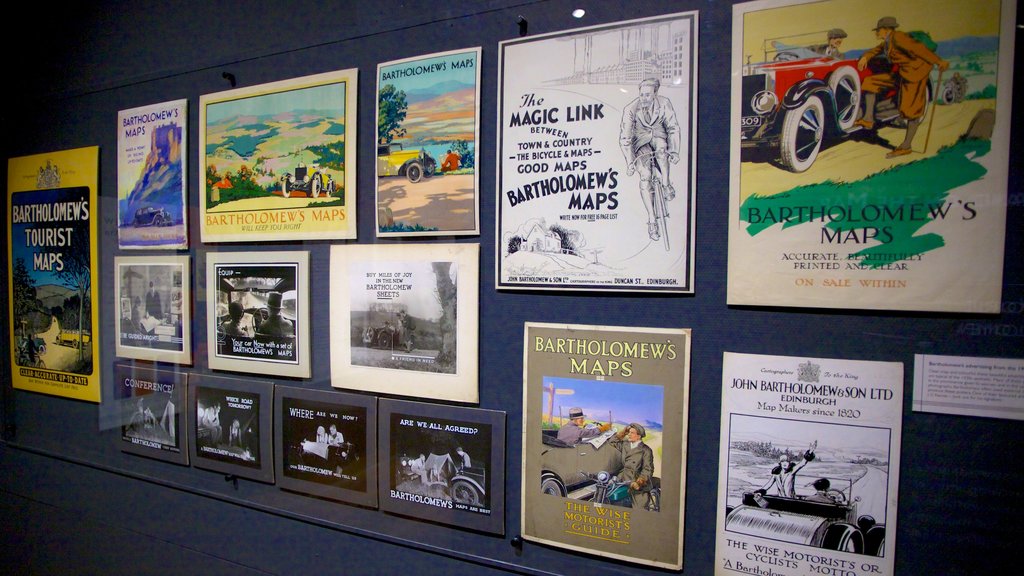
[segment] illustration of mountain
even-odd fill
[[[447,92],[428,99],[409,104],[407,118],[402,125],[407,131],[407,136],[401,140],[417,143],[444,142],[455,140],[473,141],[475,132],[476,92],[473,86],[459,90]]]
[[[426,88],[405,90],[407,101],[410,106],[415,103],[426,101],[448,93],[458,92],[464,90],[473,90],[473,84],[461,82],[456,80],[449,80],[447,81],[438,83]]]
[[[43,306],[47,309],[51,309],[58,306],[63,306],[65,299],[77,293],[66,287],[54,284],[47,284],[36,287],[36,299],[41,301]]]
[[[138,208],[149,206],[164,208],[172,217],[176,224],[183,221],[181,137],[182,130],[179,125],[169,124],[156,127],[151,136],[150,151],[143,166],[138,180],[121,207],[122,224],[127,225],[131,223]]]

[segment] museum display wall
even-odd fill
[[[445,5],[425,1],[327,4],[305,1],[246,4],[223,2],[149,6],[102,1],[57,18],[45,47],[9,46],[12,70],[7,112],[1,115],[7,159],[98,145],[98,274],[94,276],[100,403],[12,388],[12,356],[4,354],[0,446],[0,558],[17,573],[127,573],[131,571],[224,574],[420,571],[426,573],[665,573],[671,561],[651,567],[629,561],[637,552],[574,551],[523,538],[523,443],[540,435],[524,433],[524,328],[527,323],[621,327],[679,334],[689,356],[688,389],[664,395],[684,410],[672,427],[684,449],[664,470],[683,470],[684,478],[663,479],[680,508],[683,574],[711,574],[722,567],[716,549],[723,415],[723,354],[733,353],[902,364],[902,420],[894,425],[898,453],[898,527],[888,532],[896,573],[984,574],[1005,571],[1019,539],[1016,510],[1024,506],[1022,420],[914,411],[915,355],[940,355],[1012,359],[1024,358],[1024,193],[1021,186],[1020,110],[997,121],[1010,130],[1000,311],[991,313],[871,310],[848,304],[831,306],[728,305],[727,280],[746,284],[745,298],[756,298],[762,277],[730,268],[730,183],[733,4],[715,1],[486,1]],[[545,291],[542,286],[501,286],[495,272],[507,241],[496,222],[504,196],[497,188],[501,84],[528,86],[533,76],[499,69],[499,42],[628,20],[697,11],[693,135],[692,293]],[[275,408],[270,388],[346,392],[345,409],[372,424],[366,462],[402,451],[385,442],[400,423],[377,421],[375,409],[464,427],[484,423],[492,444],[466,444],[504,469],[490,472],[492,517],[468,520],[402,505],[379,506],[367,495],[330,498],[304,492],[300,482],[274,484],[274,460],[261,461],[258,474],[204,463],[202,456],[147,457],[121,449],[124,393],[118,391],[119,365],[188,375],[188,385],[226,389],[224,401]],[[200,96],[342,70],[358,70],[358,105],[344,119],[356,129],[356,181],[345,193],[356,222],[355,239],[203,242]],[[378,64],[479,46],[479,126],[476,155],[479,233],[378,238],[376,113]],[[339,361],[335,340],[354,338],[331,324],[357,312],[337,308],[342,269],[364,271],[368,265],[344,246],[385,245],[411,271],[451,243],[463,260],[480,250],[474,289],[477,303],[475,344],[475,389],[460,380],[455,392],[439,391],[433,375],[393,393],[354,362]],[[207,263],[238,263],[232,253],[296,255],[308,277],[308,359],[289,376],[229,362],[211,366],[216,288]],[[118,113],[133,108],[187,99],[188,249],[153,251],[118,248]],[[186,256],[192,352],[184,359],[119,355],[120,264],[139,266],[152,257]],[[19,345],[5,305],[2,349]],[[390,469],[381,460],[368,481],[386,489]],[[770,555],[746,559],[765,570],[783,560]],[[181,397],[188,419],[207,400]],[[280,435],[281,418],[267,414],[258,421]],[[634,179],[624,177],[619,201],[636,194]],[[226,399],[253,381],[252,400]],[[839,12],[833,25],[809,29],[823,38],[831,26],[846,26]],[[1012,73],[1014,104],[1021,102],[1024,88]],[[292,392],[302,402],[326,402],[328,397]],[[268,457],[276,436],[261,442],[261,453]],[[985,260],[986,254],[970,253],[962,260]],[[634,233],[647,240],[642,221]],[[511,60],[527,68],[522,54]]]

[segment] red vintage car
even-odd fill
[[[883,57],[873,58],[862,71],[857,69],[857,59],[839,59],[819,54],[810,49],[788,46],[779,39],[766,42],[765,61],[754,64],[747,63],[743,67],[741,104],[741,157],[745,160],[764,158],[792,172],[802,172],[811,167],[826,140],[844,137],[861,129],[854,124],[862,114],[861,86],[863,79],[873,74],[894,71],[893,66]],[[876,104],[875,121],[876,129],[899,119],[897,89],[879,96]],[[932,91],[929,83],[929,102]]]

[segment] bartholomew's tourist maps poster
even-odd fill
[[[978,2],[902,0],[829,0],[811,3],[757,2],[734,6],[728,303],[751,305],[998,313],[1001,298],[1014,40],[1015,2],[984,0]]]
[[[811,574],[842,574],[852,576],[893,575],[903,395],[903,372],[901,363],[753,355],[728,353],[724,356],[715,574],[722,576],[741,574],[772,574],[780,576],[801,576]]]
[[[697,12],[689,12],[504,41],[500,44],[497,176],[497,284],[499,289],[550,289],[693,292],[693,242],[694,238]]]
[[[377,146],[376,151],[377,199],[377,236],[429,236],[479,234],[477,147],[479,139],[479,103],[480,47],[417,57],[379,64],[377,70]]]
[[[187,99],[119,111],[118,116],[118,240],[120,249],[151,249],[155,248],[184,249],[188,247],[186,184],[187,180],[187,130],[188,124]]]
[[[97,193],[98,147],[90,147],[8,159],[9,287],[12,384],[16,388],[94,402],[100,402],[99,331],[99,313],[93,280],[98,278],[97,221],[98,206]]]
[[[357,70],[351,69],[205,95],[200,98],[200,183],[201,234],[203,242],[250,242],[270,240],[349,239],[356,238],[355,173]]]
[[[529,540],[631,562],[678,570],[682,566],[689,369],[690,330],[679,329],[633,328],[527,323],[525,328],[523,425],[522,536]]]

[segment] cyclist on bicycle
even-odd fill
[[[641,197],[648,215],[648,231],[652,240],[660,239],[658,225],[655,221],[652,203],[653,185],[652,176],[659,179],[667,202],[676,196],[669,177],[669,163],[679,163],[680,128],[670,99],[657,95],[660,88],[660,81],[656,78],[647,78],[639,83],[639,96],[624,108],[620,130],[620,147],[628,164],[627,173],[630,177],[639,169]]]

